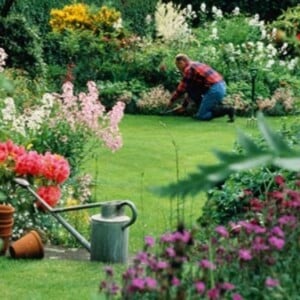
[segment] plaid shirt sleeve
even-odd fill
[[[173,103],[181,96],[186,92],[189,82],[193,77],[194,69],[192,68],[188,68],[188,69],[184,71],[184,73],[183,77],[181,81],[177,87],[175,92],[173,94],[171,99],[171,103]]]

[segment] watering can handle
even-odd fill
[[[131,201],[125,200],[127,201],[122,201],[120,204],[119,203],[117,208],[119,209],[124,206],[127,205],[129,206],[132,212],[132,215],[130,220],[124,225],[122,227],[123,230],[130,226],[131,225],[136,221],[137,217],[137,211],[135,206]]]

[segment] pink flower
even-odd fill
[[[203,294],[205,290],[205,286],[204,282],[200,281],[198,281],[195,283],[195,287],[198,294]]]
[[[220,295],[220,291],[219,289],[215,287],[215,288],[210,289],[207,294],[209,299],[211,300],[215,300],[219,299]]]
[[[281,187],[284,185],[285,181],[284,177],[280,176],[282,175],[279,175],[275,176],[274,180],[277,185]]]
[[[61,156],[56,154],[52,154],[48,152],[44,155],[43,160],[43,166],[42,175],[46,178],[50,180],[52,180],[56,183],[60,184],[62,183],[69,177],[70,173],[70,167],[67,160],[66,160]]]
[[[179,286],[180,284],[180,280],[176,277],[174,276],[171,281],[171,284],[174,286]]]
[[[175,248],[169,247],[165,250],[168,257],[175,257],[176,255],[176,253],[174,249]]]
[[[19,175],[26,175],[39,176],[42,174],[43,168],[44,167],[43,162],[42,155],[39,154],[35,151],[29,151],[29,152],[19,156],[16,161],[15,172]]]
[[[229,236],[229,234],[227,230],[224,226],[217,226],[215,229],[216,232],[220,235],[225,238],[228,238]]]
[[[267,277],[266,281],[265,282],[265,286],[268,287],[275,287],[279,285],[279,283],[280,285],[279,280],[271,278],[272,277]]]
[[[58,203],[61,196],[61,192],[59,187],[57,186],[43,186],[38,188],[37,193],[49,206],[53,207]],[[40,208],[45,209],[42,204],[38,201],[37,200],[36,204],[38,208]]]
[[[206,259],[204,259],[200,261],[200,267],[201,267],[205,269],[215,270],[216,268],[216,267],[213,263]]]
[[[284,239],[278,238],[275,236],[271,236],[268,240],[271,246],[272,245],[275,249],[280,250],[284,247],[285,243]]]
[[[243,300],[243,298],[240,294],[236,293],[232,295],[232,300]]]
[[[152,290],[156,288],[157,286],[157,282],[154,278],[148,277],[146,277],[145,280],[145,285],[147,288]]]
[[[151,236],[147,236],[143,239],[145,239],[145,245],[149,247],[153,247],[155,242],[155,239]]]
[[[239,255],[240,259],[244,261],[248,261],[252,259],[251,251],[246,249],[240,249],[239,251]]]

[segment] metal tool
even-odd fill
[[[251,127],[255,126],[257,120],[255,116],[255,83],[258,71],[258,69],[256,68],[252,68],[250,69],[251,83],[251,117],[247,119],[247,125]]]
[[[91,260],[95,260],[103,262],[117,262],[124,263],[127,261],[128,251],[128,227],[136,221],[137,217],[137,211],[135,206],[130,200],[118,200],[106,202],[99,202],[62,208],[53,208],[32,189],[28,181],[22,178],[15,178],[14,181],[21,186],[28,190],[46,210],[46,212],[51,214],[66,230],[70,232],[85,249],[91,253]],[[58,213],[91,208],[95,208],[96,207],[101,207],[101,213],[91,217],[92,227],[92,233],[91,242],[89,242],[70,224]],[[124,206],[129,206],[133,215],[130,218],[124,214]]]

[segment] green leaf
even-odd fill
[[[257,118],[258,116],[258,125],[261,132],[265,140],[269,146],[274,152],[281,153],[291,151],[291,150],[287,144],[283,139],[281,135],[277,134],[273,131],[270,128],[265,121],[262,113],[258,113]]]
[[[257,153],[261,152],[261,149],[256,145],[254,141],[249,138],[251,137],[246,136],[243,132],[239,131],[238,134],[238,141],[241,146],[247,151],[245,152],[252,153]]]

